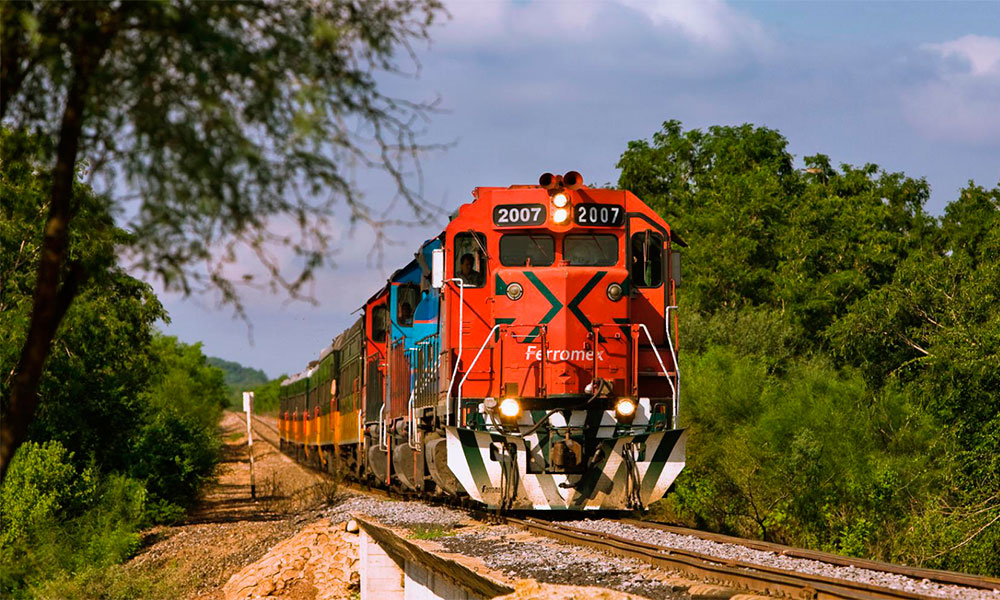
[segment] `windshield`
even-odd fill
[[[618,236],[605,234],[585,234],[583,235],[567,235],[564,240],[563,256],[570,266],[610,266],[618,263]]]
[[[551,236],[543,234],[505,234],[500,241],[500,261],[503,266],[551,266],[554,261],[554,241]]]

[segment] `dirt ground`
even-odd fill
[[[220,435],[225,445],[215,481],[208,486],[198,506],[184,523],[148,531],[143,550],[125,566],[126,571],[161,582],[165,591],[158,596],[188,600],[246,600],[252,598],[270,597],[288,600],[347,600],[358,596],[358,534],[345,531],[344,522],[325,517],[323,509],[346,500],[329,477],[301,467],[264,440],[256,441],[256,435],[275,436],[267,427],[255,428],[254,450],[257,498],[251,498],[245,414],[226,412],[220,423]],[[633,600],[641,597],[594,587],[541,584],[530,579],[507,578],[487,567],[480,558],[454,554],[436,541],[413,540],[427,550],[449,556],[476,571],[512,584],[517,591],[502,600],[580,600],[591,597],[606,600]]]
[[[317,509],[326,504],[336,489],[332,480],[302,468],[262,439],[254,442],[256,499],[251,498],[250,479],[245,417],[243,413],[226,412],[220,423],[220,434],[224,443],[222,459],[217,469],[217,479],[208,486],[198,506],[184,523],[174,526],[159,527],[147,533],[144,549],[127,565],[128,569],[160,579],[169,579],[177,598],[223,600],[222,587],[236,572],[260,559],[273,547],[295,535],[318,518]],[[288,598],[311,598],[316,595],[307,589],[288,589]]]

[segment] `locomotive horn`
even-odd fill
[[[568,189],[573,190],[580,188],[583,184],[583,177],[578,171],[568,171],[562,178],[564,184]]]
[[[546,172],[539,177],[539,185],[547,190],[551,190],[561,185],[562,181],[562,177]]]

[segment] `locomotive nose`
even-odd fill
[[[512,325],[510,341],[504,343],[504,378],[518,382],[524,396],[584,395],[596,369],[604,379],[618,379],[624,377],[625,365],[624,344],[616,323],[627,323],[627,302],[611,301],[605,292],[610,283],[619,283],[625,279],[626,270],[613,268],[555,267],[531,271],[512,270],[500,272],[501,278],[508,286],[518,283],[523,290],[516,301],[508,294],[497,294],[496,323],[508,323]]]

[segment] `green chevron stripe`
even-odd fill
[[[515,318],[496,318],[494,324],[497,325],[512,324],[515,322]],[[500,335],[499,329],[494,332],[494,341],[499,341]]]
[[[505,295],[507,290],[507,283],[503,281],[499,274],[495,274],[495,295],[499,296],[501,295]]]
[[[568,310],[582,323],[588,332],[592,330],[593,325],[580,309],[579,305],[587,296],[607,273],[606,271],[598,271],[584,286],[578,294],[571,300],[567,306]],[[599,334],[598,342],[605,342],[603,335]]]
[[[525,271],[524,273],[528,281],[532,283],[550,304],[551,308],[542,319],[540,323],[534,327],[525,339],[523,343],[529,343],[536,340],[541,330],[540,326],[549,323],[564,306],[557,298],[538,278],[533,272]]]
[[[615,318],[614,322],[618,324],[620,329],[623,334],[623,339],[627,340],[631,339],[630,319],[626,317],[627,318]]]

